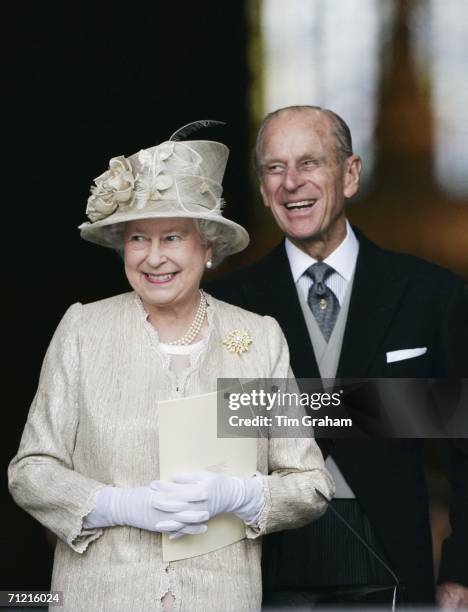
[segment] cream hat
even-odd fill
[[[170,140],[127,157],[120,156],[110,159],[108,170],[94,180],[95,186],[91,186],[91,195],[88,199],[86,213],[90,221],[79,226],[82,238],[106,247],[117,248],[121,246],[123,222],[139,219],[181,217],[212,221],[223,225],[228,244],[226,255],[242,251],[249,243],[248,233],[242,226],[222,216],[222,181],[229,153],[228,147],[216,141],[190,140],[179,141],[175,139],[177,134],[190,132],[190,126],[210,125],[211,122],[196,122],[177,131]]]

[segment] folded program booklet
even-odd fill
[[[160,474],[161,480],[169,481],[176,474],[206,470],[230,476],[249,477],[253,475],[257,466],[257,438],[217,438],[217,392],[202,395],[158,402]],[[167,535],[163,534],[163,558],[166,562],[188,558],[208,553],[241,540],[245,537],[245,524],[233,514],[221,514],[208,521],[208,530],[205,534],[193,535],[186,535],[176,540],[170,540]]]

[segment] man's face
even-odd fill
[[[336,248],[346,235],[344,206],[345,198],[350,197],[357,191],[359,182],[360,160],[354,155],[344,160],[338,160],[334,147],[335,141],[328,117],[316,111],[291,111],[280,114],[269,121],[263,132],[260,165],[260,187],[265,206],[270,208],[279,227],[298,247],[305,249],[315,242],[326,244],[324,256]]]

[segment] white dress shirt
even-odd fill
[[[345,239],[341,243],[323,262],[332,267],[334,271],[326,278],[325,283],[335,294],[341,306],[349,283],[353,276],[356,264],[359,248],[359,243],[348,221],[346,221],[346,227],[347,231]],[[302,293],[306,301],[308,296],[309,289],[313,285],[313,281],[306,272],[309,267],[318,261],[298,248],[286,237],[285,246],[294,281],[298,290]]]

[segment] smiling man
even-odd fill
[[[336,113],[316,107],[300,106],[283,108],[267,116],[260,127],[256,148],[256,163],[262,197],[286,239],[261,261],[211,283],[208,289],[218,297],[261,314],[269,314],[278,320],[288,340],[294,374],[300,378],[371,377],[468,377],[468,345],[467,312],[461,280],[448,271],[412,256],[386,251],[372,243],[346,221],[345,202],[358,191],[362,160],[353,153],[350,129]],[[323,450],[337,485],[336,506],[399,578],[407,603],[429,603],[435,600],[432,549],[422,455],[422,440],[360,440],[337,439],[323,442]],[[268,536],[264,550],[265,600],[284,607],[319,601],[342,603],[364,595],[369,586],[388,587],[396,581],[328,511],[325,518],[306,528]],[[466,441],[450,441],[453,462],[451,535],[444,543],[437,595],[439,603],[454,607],[468,604],[468,451]]]
[[[310,255],[316,260],[323,260],[343,242],[347,234],[344,205],[345,199],[353,196],[358,191],[361,162],[357,155],[353,155],[346,125],[328,111],[312,111],[286,110],[270,116],[261,129],[256,152],[256,162],[261,182],[260,190],[266,206],[270,208],[277,223],[293,244]]]

